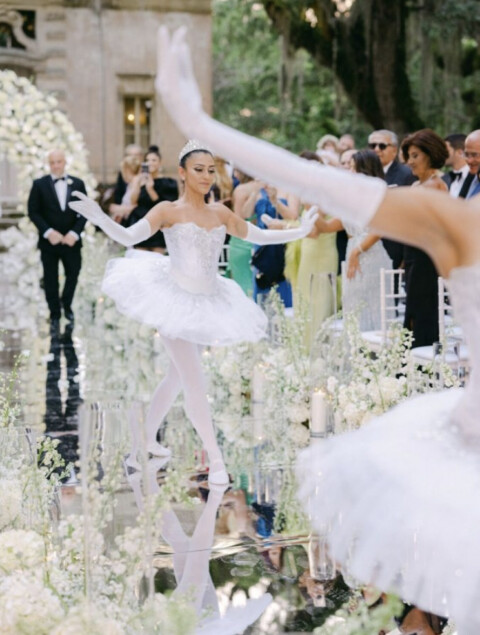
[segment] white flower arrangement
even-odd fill
[[[59,597],[49,588],[44,583],[41,573],[34,570],[19,571],[0,579],[0,633],[7,635],[17,635],[21,633],[25,635],[50,635],[53,629],[63,617],[63,608]]]
[[[9,528],[14,527],[20,517],[22,508],[22,494],[21,483],[16,478],[4,478],[0,480],[0,531]]]
[[[19,529],[20,530],[11,530],[0,533],[0,574],[9,574],[17,570],[38,568],[42,563],[45,555],[44,539],[37,532]]]
[[[33,179],[46,172],[46,153],[53,148],[64,149],[68,160],[68,171],[85,181],[89,193],[93,194],[97,184],[88,167],[88,154],[82,135],[77,132],[65,114],[59,110],[58,100],[52,95],[45,95],[26,78],[18,77],[12,70],[1,70],[0,75],[0,155],[4,155],[13,164],[17,167],[17,177],[19,188],[19,211],[25,212],[26,203]]]
[[[90,603],[85,605],[74,606],[67,615],[52,631],[51,635],[84,635],[87,633],[90,635],[125,635],[125,630],[121,624],[117,621],[107,617],[95,606]]]
[[[358,428],[402,401],[412,394],[432,389],[430,373],[414,368],[410,360],[412,334],[399,326],[391,330],[388,345],[373,354],[361,337],[357,319],[353,314],[344,319],[344,327],[342,335],[333,339],[328,333],[328,321],[317,337],[322,344],[318,349],[323,356],[324,364],[317,366],[318,373],[314,381],[317,386],[322,386],[334,412],[335,431]]]

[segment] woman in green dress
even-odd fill
[[[253,297],[253,278],[251,265],[252,249],[252,244],[232,236],[231,235],[229,243],[229,252],[227,273],[243,290],[249,297]],[[233,212],[250,223],[255,217],[254,209],[256,200],[262,183],[258,181],[250,180],[247,182],[241,183],[233,190]]]

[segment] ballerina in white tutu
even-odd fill
[[[184,30],[177,31],[171,40],[166,29],[160,31],[158,90],[172,118],[185,134],[194,134],[219,154],[228,157],[251,174],[319,205],[324,212],[377,234],[422,248],[430,255],[442,277],[448,278],[456,316],[462,323],[474,368],[467,388],[429,394],[406,401],[356,432],[345,433],[303,452],[299,462],[300,493],[318,531],[328,530],[333,555],[357,578],[386,590],[396,590],[405,600],[443,616],[453,615],[460,635],[475,635],[480,632],[480,603],[477,598],[480,585],[480,379],[477,368],[480,364],[480,197],[466,201],[424,188],[387,188],[383,181],[305,161],[290,153],[233,130],[211,119],[202,109],[200,94],[193,74]]]
[[[310,232],[317,217],[315,209],[310,210],[299,228],[291,230],[262,230],[234,214],[221,203],[205,204],[205,197],[215,180],[215,167],[212,153],[206,146],[190,140],[179,154],[179,174],[185,185],[184,194],[175,202],[164,201],[151,209],[144,219],[126,229],[111,220],[94,201],[79,192],[74,194],[81,200],[69,204],[72,208],[100,227],[112,238],[125,246],[131,246],[146,239],[160,229],[164,232],[169,255],[150,258],[120,258],[109,261],[102,288],[114,300],[119,311],[133,318],[157,328],[170,359],[170,368],[155,392],[146,417],[146,450],[153,455],[166,456],[170,451],[156,442],[158,428],[180,391],[184,392],[186,412],[202,441],[210,460],[209,482],[220,484],[228,482],[228,475],[217,443],[207,396],[207,387],[202,368],[200,345],[226,345],[242,341],[257,341],[265,336],[267,318],[258,306],[248,298],[234,281],[223,278],[218,274],[218,261],[227,233],[259,245],[281,243],[304,237]]]

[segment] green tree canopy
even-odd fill
[[[356,135],[359,145],[364,144],[366,134],[373,128],[392,128],[400,134],[425,126],[434,128],[443,134],[455,131],[467,132],[480,126],[479,90],[480,60],[477,43],[480,32],[480,0],[261,0],[214,0],[215,99],[216,115],[228,124],[273,141],[294,150],[314,147],[317,138],[327,132],[338,134],[348,131]]]
[[[325,133],[341,134],[352,131],[357,132],[363,144],[368,128],[339,88],[334,75],[328,68],[320,67],[304,49],[293,50],[286,39],[274,29],[261,3],[250,0],[214,0],[214,11],[213,50],[214,54],[214,100],[215,116],[227,124],[246,132],[272,141],[295,152],[305,149],[315,149],[317,140]]]

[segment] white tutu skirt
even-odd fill
[[[203,345],[228,345],[244,341],[255,342],[266,336],[267,318],[263,311],[250,299],[234,281],[217,275],[213,293],[196,293],[185,290],[174,279],[170,270],[170,258],[161,255],[142,252],[140,256],[134,253],[131,257],[113,259],[108,262],[101,290],[113,299],[119,312],[131,318],[156,327],[161,335],[171,339],[182,339]]]
[[[401,404],[361,429],[318,442],[300,453],[297,469],[300,496],[317,531],[327,534],[332,555],[350,575],[362,582],[371,583],[383,590],[397,592],[402,598],[438,615],[454,617],[461,635],[480,632],[480,454],[462,443],[459,433],[449,422],[450,412],[455,408],[462,393],[460,388],[416,397]]]

